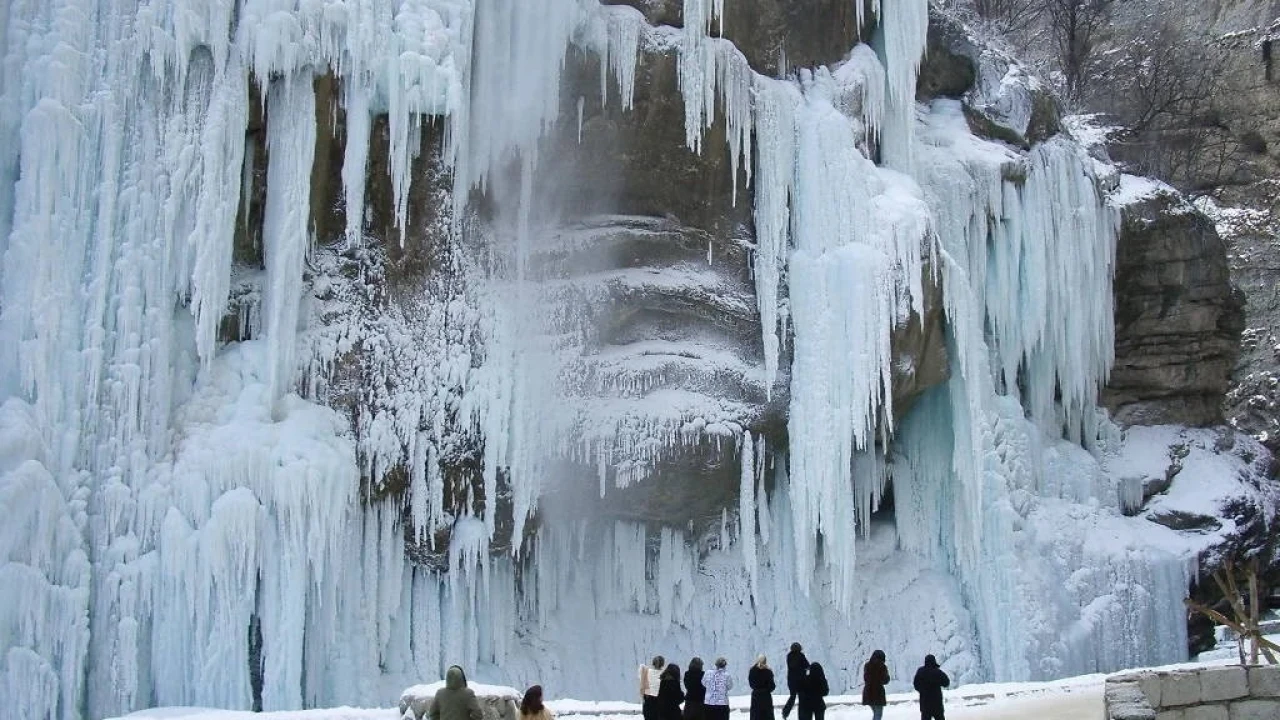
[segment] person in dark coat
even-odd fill
[[[863,670],[863,679],[862,704],[872,708],[872,720],[881,720],[884,708],[887,704],[886,693],[886,686],[890,679],[885,653],[881,650],[875,650]]]
[[[809,663],[802,650],[801,643],[793,642],[786,657],[787,673],[787,681],[789,696],[782,709],[782,715],[785,720],[793,708],[805,678]]]
[[[772,701],[772,692],[776,687],[773,670],[768,667],[765,655],[760,655],[748,673],[748,684],[751,689],[750,720],[774,720]]]
[[[918,669],[913,680],[913,687],[919,694],[919,699],[921,714],[921,720],[944,720],[943,694],[942,689],[949,686],[949,677],[939,666],[934,656],[931,654],[926,656],[923,666]]]
[[[703,683],[704,672],[702,659],[695,657],[690,661],[688,670],[684,673],[685,701],[683,715],[683,720],[705,720],[705,705],[706,689]]]
[[[673,663],[667,665],[665,670],[661,673],[657,703],[658,715],[659,720],[681,720],[681,705],[686,697],[680,686],[680,671],[677,665]]]
[[[829,686],[822,665],[817,662],[810,664],[798,696],[799,716],[801,720],[824,720],[826,706],[825,699],[829,692]]]

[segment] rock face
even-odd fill
[[[598,61],[575,52],[571,56],[561,117],[581,122],[560,122],[545,141],[533,205],[553,229],[535,252],[535,268],[548,291],[541,296],[557,320],[552,332],[578,338],[582,345],[564,361],[563,391],[586,410],[577,433],[591,434],[600,428],[636,426],[655,406],[708,408],[724,425],[743,429],[777,449],[787,443],[789,340],[784,338],[777,381],[769,388],[764,381],[761,330],[751,266],[755,232],[746,168],[734,173],[726,147],[724,116],[720,113],[704,138],[701,154],[687,148],[675,48],[649,48],[641,53],[637,67],[633,108],[625,111],[616,97],[602,105]],[[734,434],[720,440],[666,448],[657,455],[636,485],[628,481],[600,497],[598,470],[591,461],[567,467],[557,505],[590,508],[592,513],[632,520],[679,524],[719,522],[723,508],[735,506],[741,482]],[[913,315],[891,336],[895,355],[893,389],[895,414],[902,416],[918,395],[947,377],[941,289],[930,275],[924,317]],[[742,48],[750,58],[770,42],[756,37]],[[661,20],[657,5],[644,7],[652,22]],[[660,427],[644,442],[661,446]]]
[[[794,67],[812,67],[837,62],[846,54],[857,40],[869,37],[872,15],[863,16],[868,27],[858,28],[855,3],[844,0],[746,0],[728,5],[722,28],[717,21],[712,31],[729,39],[742,51],[753,69],[763,74],[776,76]],[[603,4],[630,5],[642,11],[651,25],[683,26],[681,0],[604,0]]]
[[[1212,424],[1222,421],[1221,406],[1236,358],[1243,321],[1242,300],[1231,286],[1224,245],[1209,220],[1189,207],[1175,195],[1161,193],[1125,207],[1117,246],[1115,280],[1116,361],[1102,399],[1117,421],[1127,424]]]
[[[931,10],[926,54],[922,62],[917,87],[917,100],[924,101],[937,97],[962,98],[965,115],[971,129],[976,135],[1004,142],[1025,149],[1060,132],[1060,109],[1051,92],[1010,57],[989,47],[981,47],[975,43],[969,30],[956,18],[935,8]]]
[[[1241,340],[1241,350],[1226,402],[1227,421],[1233,426],[1254,436],[1280,457],[1280,241],[1273,218],[1280,217],[1280,205],[1277,201],[1275,180],[1260,183],[1247,190],[1252,197],[1236,199],[1231,203],[1259,209],[1249,210],[1242,208],[1219,211],[1219,229],[1228,245],[1233,281],[1245,295],[1245,328]]]
[[[1206,3],[1185,3],[1174,0],[1137,0],[1114,4],[1112,21],[1122,28],[1141,27],[1153,18],[1171,18],[1187,36],[1186,42],[1201,49],[1222,66],[1215,76],[1221,87],[1214,100],[1213,130],[1221,135],[1221,147],[1216,147],[1207,166],[1191,166],[1179,181],[1211,194],[1215,202],[1205,208],[1218,224],[1218,232],[1227,244],[1232,280],[1245,294],[1245,327],[1242,344],[1225,404],[1226,421],[1267,445],[1274,452],[1280,451],[1280,328],[1280,246],[1277,242],[1277,220],[1280,216],[1275,180],[1280,166],[1280,66],[1279,6],[1271,0],[1222,0]]]

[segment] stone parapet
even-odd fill
[[[1110,720],[1275,720],[1280,717],[1280,666],[1222,666],[1194,669],[1163,671],[1140,671],[1112,676],[1107,679],[1105,693],[1106,717]]]

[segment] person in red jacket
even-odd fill
[[[891,679],[887,668],[885,652],[878,649],[872,653],[868,662],[864,665],[863,678],[862,704],[872,708],[872,720],[881,720],[884,708],[887,704],[886,695],[886,685]]]

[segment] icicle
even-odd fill
[[[465,200],[471,187],[486,189],[489,177],[516,154],[536,158],[537,142],[559,114],[561,77],[570,38],[578,23],[579,6],[576,0],[551,0],[541,3],[504,3],[497,0],[475,0],[472,61],[468,77],[470,104],[466,111],[463,150],[456,178],[456,196]]]
[[[346,136],[342,174],[345,197],[346,227],[346,243],[350,246],[358,245],[363,238],[364,198],[370,135],[370,114],[368,90],[358,82],[352,82],[346,85]]]
[[[755,83],[754,121],[758,146],[754,208],[756,231],[756,249],[754,257],[754,275],[762,330],[765,384],[767,394],[771,398],[778,371],[778,360],[785,324],[779,312],[781,278],[785,267],[790,225],[790,203],[795,173],[795,132],[794,109],[801,99],[791,84],[765,80],[757,77]]]
[[[750,595],[753,603],[758,591],[757,544],[756,538],[755,457],[754,441],[750,432],[744,431],[741,439],[739,453],[740,472],[738,541],[742,548],[743,560],[748,573],[750,584]]]
[[[868,449],[874,442],[873,432],[892,417],[890,334],[895,323],[920,302],[921,290],[909,279],[923,274],[922,246],[929,236],[928,213],[911,188],[890,174],[881,175],[858,148],[847,119],[831,104],[836,85],[831,75],[823,71],[812,75],[802,71],[806,102],[797,116],[796,174],[792,220],[793,253],[789,261],[791,312],[795,334],[790,421],[793,528],[800,588],[807,590],[812,575],[814,538],[821,532],[830,556],[844,563],[834,566],[836,596],[846,601],[852,571],[855,510],[851,475],[855,451]]]
[[[244,128],[247,121],[248,107],[245,89],[247,78],[241,63],[233,59],[218,78],[208,107],[209,117],[206,121],[201,146],[203,176],[196,215],[198,221],[189,241],[195,246],[195,263],[192,273],[192,305],[196,319],[196,351],[207,369],[216,348],[217,331],[224,314],[228,298],[237,202],[242,203],[247,210],[248,204],[244,194],[250,193],[252,157],[245,154]]]
[[[927,44],[928,16],[928,0],[894,0],[881,5],[879,36],[884,58],[888,101],[885,116],[889,121],[883,126],[883,158],[886,166],[905,172],[911,172],[914,143],[915,109],[915,92],[918,69]]]
[[[267,196],[264,214],[264,256],[267,272],[265,307],[268,350],[268,389],[279,413],[279,398],[292,389],[295,366],[295,347],[304,260],[309,243],[310,177],[316,137],[315,100],[309,78],[304,76],[281,80],[273,84],[268,96],[268,145],[270,156],[267,177]]]
[[[757,460],[755,502],[757,514],[756,524],[759,532],[761,544],[767,546],[770,540],[770,506],[765,484],[765,480],[770,458],[767,452],[766,441],[764,437],[759,437],[758,442],[758,447],[756,451]]]

